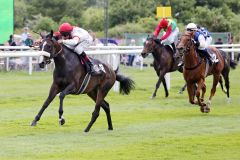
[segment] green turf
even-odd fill
[[[240,76],[240,66],[235,70],[231,70],[230,77],[230,83],[231,103],[227,103],[225,94],[218,88],[215,96],[212,101],[211,112],[208,114],[202,114],[197,106],[189,105],[187,93],[181,95],[177,92],[184,82],[181,74],[177,72],[171,74],[171,86],[169,98],[165,98],[163,89],[161,86],[155,100],[149,98],[153,92],[157,78],[152,68],[148,68],[141,71],[139,69],[127,67],[121,67],[121,73],[131,77],[136,83],[136,90],[127,97],[111,91],[106,99],[110,104],[114,131],[108,131],[105,113],[101,109],[101,114],[88,134],[83,132],[89,121],[95,104],[85,95],[75,96],[66,96],[64,103],[64,116],[67,123],[63,126],[59,126],[58,121],[58,110],[59,100],[58,96],[44,113],[41,119],[36,127],[30,127],[31,122],[40,108],[48,94],[52,79],[52,72],[34,72],[32,76],[28,76],[26,72],[0,72],[0,160],[25,160],[42,159],[61,160],[84,159],[89,160],[93,159],[98,160],[131,160],[135,159],[150,160],[218,160],[239,160],[240,154],[240,86],[239,82]],[[212,79],[210,76],[207,80],[207,90],[206,99],[209,95]]]

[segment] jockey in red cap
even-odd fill
[[[68,23],[64,23],[60,25],[59,30],[60,33],[63,38],[64,39],[59,40],[59,43],[62,43],[68,47],[74,50],[77,54],[81,55],[82,59],[85,63],[86,64],[87,72],[93,75],[97,75],[100,74],[93,69],[93,64],[89,58],[87,56],[84,51],[93,43],[93,39],[91,35],[87,31],[82,28],[74,26]]]
[[[154,36],[156,37],[158,36],[160,31],[163,29],[165,31],[164,35],[160,38],[162,44],[168,44],[170,43],[173,49],[174,54],[176,53],[176,49],[175,44],[174,42],[179,32],[179,30],[175,21],[171,19],[169,19],[163,18],[159,23],[156,28],[154,32]]]

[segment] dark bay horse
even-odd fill
[[[166,84],[165,78],[164,77],[166,73],[171,72],[178,70],[178,71],[182,72],[182,67],[179,67],[178,64],[178,58],[176,62],[173,57],[173,53],[172,49],[168,46],[162,45],[159,39],[157,39],[153,37],[148,37],[145,42],[144,45],[144,47],[141,54],[143,58],[148,57],[146,56],[150,53],[152,53],[154,59],[153,64],[155,71],[159,78],[156,84],[156,85],[152,98],[155,98],[156,96],[157,91],[162,81],[164,87],[165,93],[165,97],[168,97],[169,94],[168,91]]]
[[[195,32],[191,32],[187,31],[183,34],[182,33],[179,43],[177,44],[177,48],[180,54],[183,54],[184,64],[185,62],[183,72],[184,78],[187,84],[187,88],[188,92],[189,100],[190,103],[199,105],[201,108],[200,107],[201,112],[208,113],[210,110],[210,106],[212,98],[214,95],[216,91],[216,87],[221,77],[220,75],[224,69],[224,59],[219,50],[214,47],[208,47],[216,56],[219,60],[220,61],[216,64],[210,65],[209,66],[206,60],[201,57],[200,56],[196,51],[194,42],[194,38]],[[206,91],[205,78],[208,75],[213,75],[213,83],[208,103],[204,103],[204,95]],[[194,98],[196,94],[197,100],[198,101],[194,101]],[[197,88],[195,91],[195,84],[197,84]],[[201,91],[202,91],[201,99],[200,97]]]
[[[65,122],[65,120],[63,117],[63,102],[65,95],[72,94],[76,95],[81,93],[86,94],[95,101],[95,108],[92,114],[92,117],[88,125],[84,131],[88,132],[93,124],[99,116],[100,107],[102,107],[105,112],[107,117],[108,127],[109,131],[113,129],[111,117],[110,112],[110,108],[108,102],[104,100],[104,99],[114,84],[116,80],[120,82],[120,93],[125,94],[129,94],[132,89],[134,89],[134,81],[124,76],[119,74],[110,67],[103,63],[97,60],[93,60],[95,64],[101,64],[105,72],[99,76],[91,76],[87,74],[84,65],[80,61],[78,55],[64,45],[58,43],[53,37],[53,31],[47,37],[43,39],[40,46],[40,50],[50,53],[50,57],[45,56],[40,64],[42,68],[43,67],[53,59],[55,64],[55,67],[53,75],[53,82],[48,97],[41,108],[39,112],[36,116],[31,125],[35,126],[40,119],[44,111],[52,101],[58,93],[60,93],[59,98],[60,98],[59,115],[59,122],[62,126]],[[85,80],[88,75],[88,82]],[[84,82],[86,86],[82,87]]]

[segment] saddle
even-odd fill
[[[102,63],[99,61],[95,59],[87,57],[92,64],[92,66],[90,66],[85,58],[86,58],[86,53],[84,52],[80,55],[77,53],[72,49],[65,45],[62,45],[72,52],[77,55],[78,59],[79,59],[81,64],[84,65],[87,71],[91,68],[88,67],[92,67],[92,68],[96,73],[98,75],[102,75],[103,73],[107,73],[106,72]]]

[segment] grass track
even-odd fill
[[[240,87],[239,83],[240,75],[240,68],[230,71],[230,86],[231,104],[226,103],[226,97],[218,87],[212,102],[211,112],[208,114],[203,114],[199,111],[199,107],[189,104],[186,91],[183,95],[178,95],[178,89],[182,86],[184,82],[181,74],[177,72],[171,74],[171,88],[169,98],[165,98],[163,89],[161,86],[155,100],[149,99],[154,89],[157,78],[152,68],[148,68],[143,71],[136,69],[125,67],[121,67],[121,72],[135,80],[137,89],[128,96],[123,96],[113,92],[110,92],[106,99],[110,104],[114,130],[108,132],[105,113],[102,110],[98,119],[88,134],[83,132],[90,119],[94,104],[86,95],[76,96],[66,96],[64,103],[64,116],[67,123],[63,126],[58,126],[58,105],[59,103],[58,96],[44,113],[41,119],[36,127],[29,126],[48,94],[52,79],[52,72],[34,72],[32,76],[28,76],[26,72],[12,72],[8,73],[0,72],[0,160],[30,159],[47,159],[56,160],[76,159],[121,160],[132,159],[155,160],[161,159],[168,160],[200,160],[204,159],[209,160],[239,160],[240,154]],[[207,92],[206,99],[209,95],[212,79],[210,76],[207,80]]]

